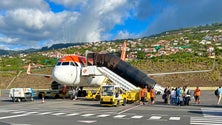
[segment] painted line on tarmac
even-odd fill
[[[33,114],[33,112],[28,112],[30,113],[21,114],[17,115],[13,115],[9,116],[0,117],[0,121],[2,119],[7,119],[14,118],[18,117],[27,116],[31,114]]]
[[[128,111],[138,107],[142,105],[137,105],[132,107],[131,107],[124,110],[116,114],[121,114]]]
[[[87,124],[98,122],[95,120],[79,120],[76,122],[85,123],[89,123]]]

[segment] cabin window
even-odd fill
[[[56,64],[57,66],[61,65],[61,62],[59,62]]]
[[[62,62],[63,67],[65,65],[69,65],[69,62]]]

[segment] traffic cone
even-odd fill
[[[42,97],[42,105],[44,102],[44,97]]]

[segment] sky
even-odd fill
[[[32,48],[36,48],[36,49],[47,46],[49,47],[54,44],[60,43],[93,42],[114,40],[118,39],[139,38],[160,33],[165,31],[188,27],[210,24],[218,22],[222,22],[222,16],[221,12],[222,0],[0,0],[0,49],[9,50],[22,50]]]

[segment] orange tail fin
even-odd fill
[[[126,59],[126,41],[124,41],[122,48],[121,58],[124,62]]]
[[[27,74],[30,75],[31,73],[31,64],[29,64],[27,70]]]

